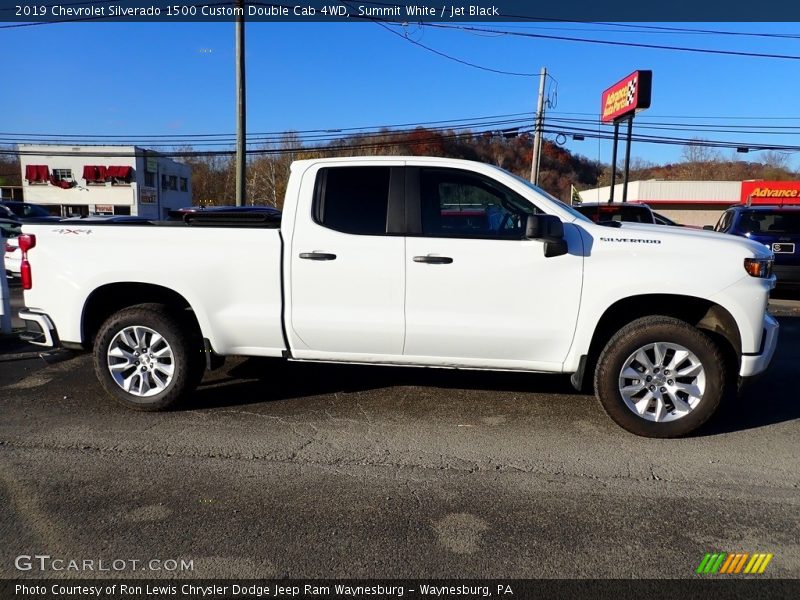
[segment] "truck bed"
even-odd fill
[[[86,344],[83,332],[85,316],[77,307],[85,307],[93,294],[103,293],[116,283],[125,284],[115,294],[136,294],[138,285],[160,286],[183,297],[194,310],[199,324],[215,350],[222,354],[242,354],[262,356],[280,356],[285,348],[281,324],[282,297],[281,284],[282,239],[277,224],[211,224],[213,228],[188,226],[182,222],[138,223],[96,223],[86,219],[45,224],[31,224],[23,226],[23,232],[34,234],[37,239],[36,250],[30,254],[33,286],[26,294],[26,305],[33,309],[46,306],[50,315],[59,325],[60,342],[70,344]]]

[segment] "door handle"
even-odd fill
[[[335,254],[319,252],[306,252],[299,254],[299,258],[304,259],[319,261],[328,261],[337,259]]]
[[[417,256],[413,257],[413,261],[418,263],[437,264],[449,264],[453,263],[453,259],[449,257],[439,256],[426,255],[424,256]]]

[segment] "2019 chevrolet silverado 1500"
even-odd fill
[[[713,414],[736,378],[753,376],[767,369],[776,345],[778,324],[765,310],[775,280],[770,271],[774,255],[760,243],[715,233],[637,224],[598,225],[527,182],[491,165],[448,159],[416,157],[370,157],[298,161],[292,165],[281,220],[243,213],[186,216],[186,223],[25,225],[20,242],[28,340],[42,345],[93,348],[96,375],[108,393],[128,407],[144,410],[164,409],[192,393],[204,370],[225,355],[283,357],[290,360],[559,373],[569,374],[578,389],[591,383],[608,414],[621,426],[639,435],[671,437],[693,432]]]

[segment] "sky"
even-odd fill
[[[591,44],[409,25],[393,33],[375,23],[256,23],[246,25],[247,113],[249,133],[318,129],[327,130],[531,113],[535,110],[540,67],[548,68],[546,126],[550,129],[567,126],[562,119],[598,119],[601,91],[636,69],[653,70],[652,108],[637,115],[633,131],[659,135],[800,146],[800,60],[758,58]],[[0,29],[6,90],[0,96],[1,139],[13,134],[168,136],[235,132],[234,23],[107,23],[89,22]],[[641,43],[800,56],[800,39],[688,33],[584,23],[476,23],[476,28]],[[797,23],[650,23],[655,26],[740,32],[799,33]],[[631,148],[634,159],[657,163],[680,161],[682,147],[638,142]],[[568,135],[557,139],[567,148],[596,161],[611,162],[611,143],[588,138],[577,142]],[[408,40],[489,69],[530,74],[526,76],[500,74],[449,60]],[[686,131],[643,129],[658,123],[679,123]],[[763,153],[740,154],[724,149],[723,156],[757,161]],[[735,133],[701,131],[708,124],[734,126]],[[787,155],[791,167],[800,168],[800,152]],[[576,124],[609,133],[609,125]],[[752,135],[742,131],[742,125],[762,130]]]

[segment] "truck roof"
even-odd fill
[[[488,168],[502,171],[503,169],[492,164],[469,160],[441,157],[425,156],[403,155],[399,156],[389,155],[379,155],[377,156],[349,156],[306,159],[296,161],[292,163],[292,166],[307,166],[313,164],[325,164],[329,163],[333,164],[342,162],[351,163],[357,162],[388,163],[409,162],[423,164],[438,164],[452,166],[461,166],[474,168],[477,164]]]

